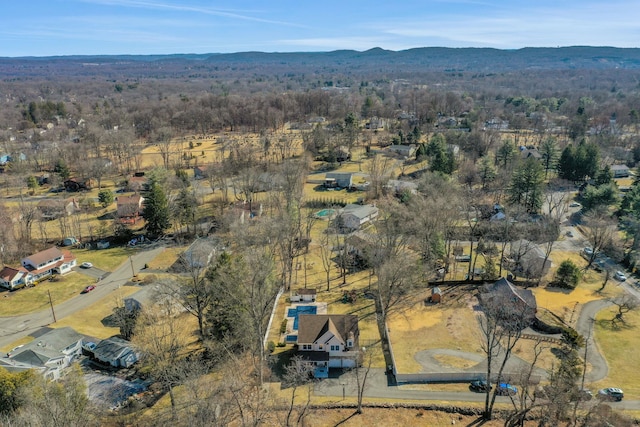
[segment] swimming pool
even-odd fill
[[[300,305],[293,308],[289,308],[287,312],[287,317],[292,317],[294,320],[293,329],[298,331],[298,318],[300,314],[317,314],[317,307],[315,306]]]
[[[331,217],[335,215],[335,210],[333,209],[324,209],[315,213],[315,216],[319,218],[326,218]]]

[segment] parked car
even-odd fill
[[[583,250],[584,254],[588,256],[594,255],[593,254],[594,250],[590,247],[585,247]]]
[[[620,401],[623,399],[624,395],[623,391],[618,388],[611,387],[609,388],[605,388],[598,391],[598,398],[602,400],[615,401]]]
[[[82,268],[88,269],[93,267],[93,264],[89,262],[83,262],[81,265]]]
[[[620,281],[626,281],[626,275],[621,271],[616,271],[614,275],[614,279]]]
[[[569,204],[569,207],[581,207],[581,204],[577,202],[573,202]]]
[[[573,235],[572,231],[567,231],[566,234],[566,236],[570,238],[574,237],[574,233]]]
[[[498,395],[503,396],[512,396],[517,394],[517,388],[507,383],[501,383],[496,386],[496,391]]]
[[[471,382],[469,386],[470,390],[479,393],[485,393],[491,390],[492,386],[487,382],[483,380],[478,380]]]
[[[86,286],[81,293],[87,293],[95,289],[97,287],[94,285],[88,285],[90,286]]]

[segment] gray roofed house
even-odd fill
[[[29,343],[24,345],[10,354],[6,357],[0,358],[0,365],[11,371],[16,372],[33,369],[43,374],[47,379],[56,380],[62,375],[62,371],[70,365],[76,357],[80,355],[82,351],[82,344],[84,337],[68,326],[63,328],[53,329]]]
[[[344,227],[353,230],[358,230],[361,226],[374,219],[378,216],[379,212],[378,208],[373,205],[367,205],[347,204],[340,212],[339,216]]]
[[[401,156],[406,157],[412,157],[416,154],[418,147],[418,146],[414,144],[409,144],[411,145],[393,145],[389,146],[388,150],[398,154]]]
[[[613,174],[614,179],[615,178],[621,178],[630,176],[630,171],[628,166],[624,165],[612,165],[610,168]]]
[[[115,336],[101,341],[92,351],[94,358],[102,362],[117,368],[127,368],[131,366],[139,360],[139,355],[133,347],[130,342]]]
[[[551,260],[546,257],[545,252],[536,244],[524,239],[512,242],[510,246],[510,257],[515,260],[516,266],[516,271],[528,278],[536,278],[544,276],[549,270],[551,266]]]
[[[324,186],[328,188],[350,188],[353,184],[353,174],[351,173],[328,172],[325,176],[325,181]]]

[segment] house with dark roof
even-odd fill
[[[83,336],[69,327],[65,327],[51,330],[32,341],[11,352],[5,357],[0,357],[0,365],[11,372],[19,372],[33,369],[42,374],[48,379],[57,380],[62,376],[63,372],[82,352]]]
[[[66,250],[62,250],[55,246],[26,257],[21,260],[22,267],[27,271],[28,275],[25,280],[28,285],[46,278],[54,274],[65,274],[71,272],[72,268],[76,266],[77,262],[75,255]]]
[[[98,343],[95,348],[91,351],[95,359],[105,364],[109,364],[113,367],[120,368],[127,368],[131,366],[139,360],[139,355],[129,341],[123,339],[116,336],[113,336]]]
[[[314,377],[319,378],[327,378],[329,368],[354,368],[359,362],[359,334],[358,317],[354,315],[335,315],[299,314],[298,321],[298,334],[297,339],[298,353],[302,358],[302,362],[310,364],[314,367]]]
[[[531,290],[517,287],[505,278],[502,278],[494,283],[485,287],[484,291],[478,296],[481,305],[487,314],[489,310],[501,321],[508,322],[519,327],[523,328],[530,325],[535,319],[537,308],[537,304],[535,296]]]
[[[0,273],[0,286],[10,290],[14,290],[24,286],[27,284],[26,281],[28,274],[27,270],[23,268],[16,268],[5,266]]]
[[[119,196],[116,201],[117,205],[117,215],[119,222],[129,224],[135,224],[142,214],[144,198],[138,194],[130,196]]]

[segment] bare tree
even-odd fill
[[[616,222],[610,217],[606,211],[602,210],[595,210],[585,215],[586,233],[586,237],[591,245],[592,251],[588,258],[588,263],[585,270],[591,266],[600,252],[610,245],[616,231]]]
[[[536,309],[527,304],[521,304],[517,301],[502,297],[502,295],[490,296],[482,295],[481,302],[483,313],[479,318],[482,339],[481,344],[482,349],[487,358],[487,366],[486,377],[488,381],[502,382],[504,378],[504,371],[515,347],[522,335],[522,330],[529,325]],[[487,391],[483,416],[486,420],[492,418],[495,401],[498,391],[496,386],[492,391]]]
[[[282,386],[291,389],[291,396],[287,406],[286,416],[283,424],[288,427],[292,425],[304,425],[304,419],[308,414],[310,407],[312,393],[313,375],[313,365],[305,362],[301,356],[297,355],[292,358],[290,363],[286,366],[282,382]],[[298,393],[301,387],[306,395],[301,405],[295,401],[299,399]]]
[[[611,320],[612,325],[616,326],[620,323],[625,323],[624,315],[628,313],[637,309],[640,303],[637,298],[629,294],[625,294],[619,297],[610,299],[608,300],[617,308],[617,312]]]

